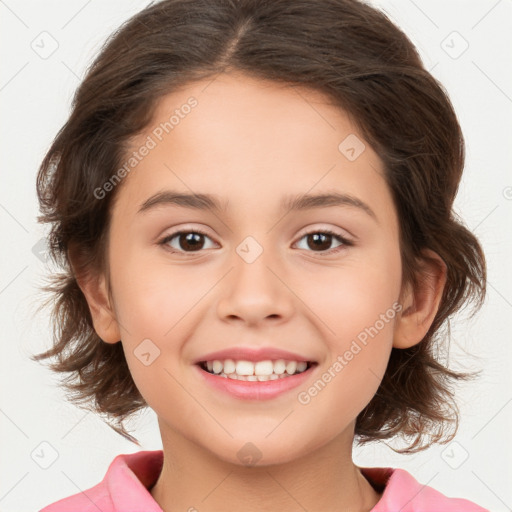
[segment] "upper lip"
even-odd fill
[[[209,353],[195,360],[193,364],[198,364],[207,361],[232,359],[233,360],[243,360],[256,362],[266,360],[276,360],[281,359],[302,362],[316,362],[311,358],[302,356],[292,352],[272,347],[263,348],[245,347],[233,347]]]

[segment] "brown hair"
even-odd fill
[[[123,420],[147,405],[131,377],[121,343],[106,344],[95,332],[87,303],[78,285],[70,261],[78,273],[107,271],[104,256],[112,202],[119,186],[100,200],[93,194],[118,170],[131,138],[150,123],[158,99],[177,88],[228,70],[239,70],[253,77],[308,87],[323,93],[348,114],[381,159],[399,218],[403,282],[415,283],[425,247],[437,252],[447,265],[447,280],[439,310],[424,340],[408,349],[393,348],[384,378],[375,396],[356,419],[355,436],[360,444],[397,435],[415,437],[411,445],[398,453],[410,453],[427,448],[431,442],[448,442],[458,429],[458,415],[449,380],[471,378],[473,374],[453,372],[439,362],[435,344],[448,338],[440,332],[450,316],[474,299],[479,308],[486,294],[486,268],[483,252],[475,236],[465,228],[452,210],[464,164],[464,142],[454,109],[443,87],[426,71],[412,42],[381,12],[357,0],[164,0],[145,8],[109,37],[75,94],[70,117],[55,138],[42,163],[36,180],[41,212],[38,221],[52,223],[49,236],[50,256],[63,269],[45,288],[53,299],[54,346],[32,359],[57,358],[50,366],[53,371],[70,373],[64,386],[75,395],[68,398],[75,402],[94,402],[94,410],[118,422],[108,426],[139,445],[123,426]],[[448,423],[455,423],[455,431],[449,439],[442,441]],[[428,443],[422,445],[423,436],[430,436]]]

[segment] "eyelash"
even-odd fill
[[[302,235],[299,239],[299,241],[308,236],[314,234],[332,235],[336,239],[342,243],[342,245],[336,248],[325,251],[319,251],[318,254],[334,254],[344,249],[344,246],[353,246],[353,242],[343,237],[337,233],[329,229],[323,230],[313,230]],[[190,251],[190,252],[172,249],[166,244],[177,236],[183,234],[200,234],[210,238],[210,236],[205,232],[199,229],[195,229],[193,230],[181,230],[167,235],[161,240],[158,243],[163,246],[173,254],[192,254],[202,252],[200,251]],[[317,251],[308,251],[312,253]]]

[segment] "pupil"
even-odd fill
[[[189,248],[196,249],[201,246],[201,239],[203,235],[199,233],[189,233],[184,236],[183,234],[181,239],[185,238],[186,242],[183,246],[180,240],[180,244],[185,250],[188,243],[189,247]]]
[[[308,236],[309,239],[313,239],[314,242],[313,247],[319,249],[329,249],[330,247],[331,240],[332,235],[328,234],[320,233],[315,233],[313,234]],[[325,242],[326,238],[329,241]]]

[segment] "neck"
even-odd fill
[[[381,497],[352,462],[352,436],[341,436],[320,448],[300,458],[284,463],[261,466],[245,466],[223,461],[210,451],[206,450],[175,432],[162,433],[164,461],[160,476],[150,492],[164,512],[179,510],[207,512],[229,512],[243,510],[247,512],[258,512],[262,510],[286,512],[300,508],[309,512],[323,511],[370,512]]]

